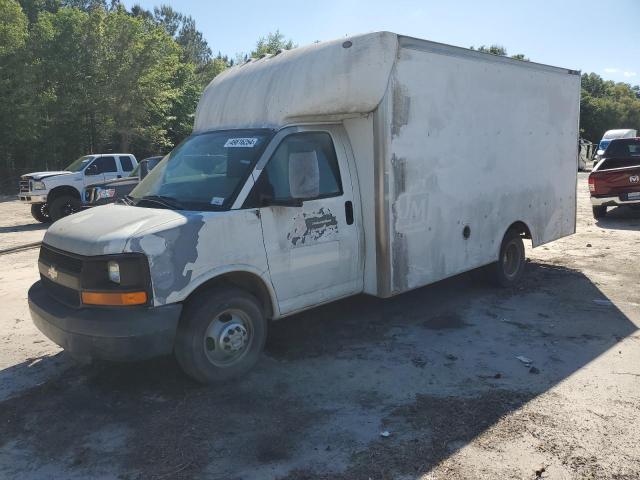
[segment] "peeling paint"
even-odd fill
[[[332,238],[338,231],[338,225],[336,217],[331,213],[330,209],[324,207],[315,212],[302,212],[296,215],[293,220],[293,227],[292,231],[288,233],[287,238],[293,246],[302,245],[310,242]]]
[[[198,258],[199,233],[204,225],[202,215],[192,214],[186,217],[186,222],[177,227],[158,232],[154,234],[131,239],[130,250],[147,254],[152,275],[154,298],[155,304],[164,304],[171,293],[180,291],[189,285],[192,277],[193,266]]]
[[[393,94],[393,104],[391,124],[391,130],[392,138],[398,136],[402,128],[407,125],[409,121],[409,117],[411,100],[406,87],[396,82],[394,85]]]

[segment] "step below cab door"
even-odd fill
[[[346,137],[339,126],[306,126],[289,128],[279,132],[272,143],[276,148],[268,148],[253,175],[254,185],[244,205],[259,207],[270,276],[277,296],[282,315],[362,291],[362,261],[359,205],[355,209],[352,183],[347,156]]]

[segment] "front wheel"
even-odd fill
[[[600,219],[605,217],[607,212],[607,207],[605,206],[592,206],[592,211],[594,219]]]
[[[256,364],[264,347],[267,330],[267,323],[257,299],[246,292],[235,288],[222,288],[217,290],[206,290],[186,304],[178,328],[174,350],[177,361],[185,372],[196,381],[203,383],[214,383],[241,376],[247,372]]]
[[[77,212],[81,210],[81,203],[78,198],[67,195],[63,195],[54,199],[51,203],[50,208],[50,212],[52,220],[56,221],[62,218]]]
[[[31,204],[31,213],[34,219],[42,223],[47,223],[51,222],[51,217],[49,213],[48,203],[40,203],[36,204]]]
[[[518,283],[524,273],[525,265],[525,250],[521,235],[517,230],[509,230],[505,235],[501,245],[499,260],[494,265],[496,283],[500,286],[505,287],[509,287]]]

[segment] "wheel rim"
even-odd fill
[[[41,214],[43,218],[49,219],[50,217],[48,206],[46,204],[42,204],[40,207],[40,214]]]
[[[238,362],[245,356],[249,349],[253,337],[253,333],[249,317],[245,312],[235,309],[228,309],[217,315],[210,323],[205,332],[204,339],[204,351],[209,362],[216,366],[221,366],[228,367]]]
[[[78,210],[71,202],[67,202],[63,207],[62,211],[64,216],[67,216],[77,212]]]
[[[507,245],[504,251],[503,258],[503,270],[505,275],[510,278],[516,276],[520,267],[520,252],[517,245],[515,243],[511,243]]]

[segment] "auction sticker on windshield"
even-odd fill
[[[258,142],[258,138],[229,138],[224,145],[225,148],[253,148],[256,144]]]

